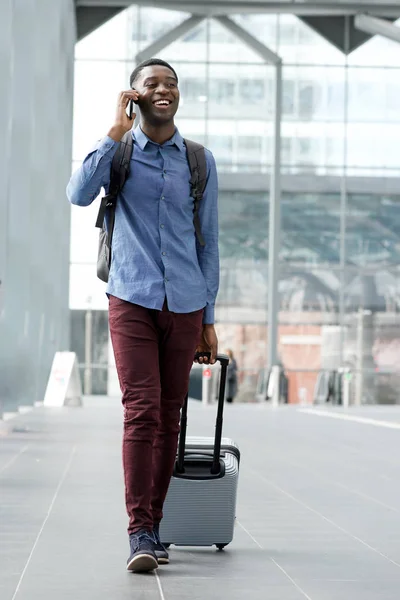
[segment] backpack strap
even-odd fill
[[[118,195],[122,189],[129,174],[130,166],[130,161],[133,149],[133,142],[132,131],[127,131],[121,140],[112,161],[109,190],[108,194],[102,198],[96,222],[96,227],[102,229],[105,227],[105,218],[107,210],[109,217],[107,243],[108,247],[111,247],[113,233],[115,221],[115,217],[116,203]]]
[[[207,166],[204,146],[198,143],[185,139],[186,151],[191,174],[190,185],[191,183],[191,195],[194,201],[193,220],[196,234],[199,244],[204,247],[205,243],[201,230],[201,225],[199,215],[199,205],[202,200],[207,181]]]

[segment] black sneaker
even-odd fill
[[[154,546],[154,550],[158,560],[158,564],[169,564],[169,554],[166,549],[163,545],[160,539],[159,532],[159,524],[155,524],[153,530]]]
[[[142,530],[129,536],[131,553],[127,563],[127,570],[134,572],[148,572],[158,568],[158,561],[154,550],[155,544],[153,537],[147,530]]]

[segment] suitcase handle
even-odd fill
[[[212,475],[218,474],[220,470],[220,456],[222,435],[223,419],[223,415],[228,363],[229,365],[229,357],[220,353],[216,358],[221,365],[221,372],[219,394],[214,443],[213,460],[211,470]],[[177,473],[184,473],[185,450],[187,426],[188,394],[187,394],[183,405],[181,419],[181,425],[178,450],[178,458],[176,466]],[[210,358],[211,352],[196,353],[195,359],[202,357]]]
[[[207,358],[209,361],[211,357],[211,352],[197,352],[195,355],[194,360],[198,360],[200,358]],[[222,364],[220,365],[226,364],[227,367],[229,363],[229,357],[225,355],[221,354],[220,354],[215,358]],[[208,364],[206,363],[201,363],[204,364]]]

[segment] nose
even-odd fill
[[[157,91],[158,93],[167,94],[169,91],[169,89],[165,83],[159,83],[158,88],[157,86]]]

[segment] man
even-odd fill
[[[129,518],[130,555],[127,568],[131,571],[150,571],[169,561],[169,557],[159,538],[159,526],[175,460],[179,430],[180,411],[187,391],[195,351],[210,351],[212,365],[216,360],[218,342],[214,327],[214,308],[219,282],[217,179],[215,161],[210,151],[206,150],[207,184],[198,210],[205,247],[197,243],[193,221],[193,199],[190,194],[190,173],[184,141],[173,122],[179,103],[178,76],[170,65],[159,59],[151,59],[138,66],[131,75],[131,89],[120,93],[114,125],[73,175],[67,189],[68,198],[74,205],[87,206],[97,197],[102,186],[108,191],[111,162],[123,135],[131,129],[135,115],[130,119],[127,112],[131,99],[140,106],[141,122],[132,132],[134,143],[129,176],[118,198],[112,246],[112,260],[107,291],[109,298],[109,323],[124,407],[123,459],[127,510]]]

